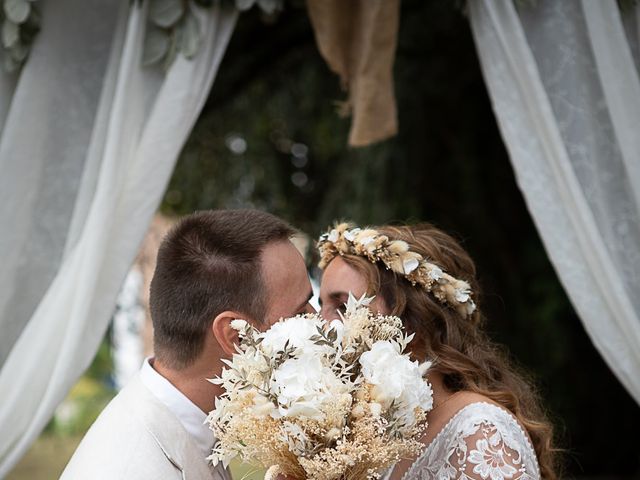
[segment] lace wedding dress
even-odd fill
[[[540,476],[536,455],[527,435],[512,415],[504,409],[485,402],[476,402],[466,406],[454,415],[403,476],[403,480],[538,480]],[[382,480],[389,480],[392,470],[384,476]]]

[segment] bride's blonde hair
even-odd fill
[[[416,333],[411,348],[415,358],[435,360],[433,369],[442,374],[445,385],[451,391],[470,391],[486,396],[512,412],[527,431],[538,457],[542,478],[552,480],[557,479],[556,466],[557,451],[554,447],[552,426],[541,407],[539,397],[530,380],[513,366],[503,348],[492,342],[482,328],[484,318],[479,308],[468,316],[440,301],[430,293],[414,286],[403,276],[389,270],[381,263],[373,263],[362,255],[344,254],[342,258],[366,278],[369,295],[380,295],[391,309],[391,314],[399,316],[410,333]],[[457,241],[441,230],[429,224],[410,226],[391,226],[373,227],[381,234],[393,240],[402,240],[408,244],[410,250],[423,256],[449,274],[468,283],[476,301],[479,297],[479,287],[475,275],[475,265],[470,257]]]

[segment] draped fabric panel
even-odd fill
[[[589,336],[613,372],[634,398],[640,403],[640,232],[640,66],[639,5],[621,10],[616,0],[539,0],[532,5],[521,5],[511,0],[480,0],[469,2],[472,29],[483,72],[500,130],[508,150],[518,183],[553,265]]]
[[[0,250],[4,252],[0,280],[0,415],[0,478],[7,474],[44,427],[57,406],[93,358],[113,312],[116,296],[162,197],[180,151],[208,95],[237,18],[237,11],[216,4],[211,8],[195,10],[202,33],[202,46],[192,61],[180,55],[166,72],[159,67],[142,67],[141,59],[147,20],[146,3],[103,0],[62,0],[42,3],[42,27],[28,62],[17,76],[0,75]]]

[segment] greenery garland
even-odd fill
[[[202,30],[197,17],[193,14],[193,9],[199,7],[209,8],[214,4],[214,0],[149,0],[149,20],[145,37],[142,62],[144,66],[148,66],[160,64],[167,70],[180,52],[188,59],[193,59],[199,50],[202,42]],[[243,11],[248,10],[255,5],[261,9],[266,15],[271,16],[276,14],[283,9],[284,0],[223,0],[221,5]]]
[[[227,7],[234,7],[241,11],[246,11],[257,5],[268,18],[277,15],[284,7],[284,0],[149,0],[148,22],[144,40],[142,64],[148,66],[161,64],[167,70],[180,52],[188,59],[194,58],[200,49],[202,41],[202,28],[192,9],[199,7],[210,8],[216,1]],[[40,28],[41,17],[36,0],[2,0],[0,15],[4,70],[9,73],[16,72],[27,61],[34,39]],[[637,0],[617,0],[621,10],[628,10],[637,6]],[[515,0],[516,6],[535,6],[538,0]],[[143,0],[133,0],[141,7]]]
[[[283,9],[284,0],[149,0],[148,20],[143,49],[142,64],[146,66],[161,64],[165,69],[169,68],[179,53],[183,54],[188,60],[194,58],[200,49],[202,41],[202,28],[192,9],[200,7],[209,8],[217,1],[227,8],[236,8],[240,11],[246,11],[257,5],[267,17],[275,15]],[[0,16],[3,57],[3,67],[6,73],[13,73],[19,70],[28,58],[34,39],[40,29],[41,15],[36,0],[1,0]],[[142,6],[142,0],[134,0],[138,6]]]
[[[2,0],[2,8],[0,11],[0,20],[2,23],[2,35],[3,67],[6,72],[11,73],[16,72],[24,63],[28,57],[34,39],[39,29],[41,16],[35,0]]]

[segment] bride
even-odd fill
[[[500,348],[489,340],[482,327],[483,317],[473,301],[479,296],[473,261],[460,245],[446,233],[428,224],[398,227],[384,226],[373,229],[361,229],[342,223],[321,237],[319,244],[323,274],[320,296],[323,317],[335,319],[347,300],[349,292],[359,296],[365,293],[376,296],[371,306],[382,313],[400,316],[409,333],[416,333],[410,347],[417,360],[431,360],[435,363],[427,375],[434,392],[434,407],[427,417],[428,427],[422,441],[426,445],[419,457],[401,461],[385,475],[384,480],[470,479],[497,480],[556,479],[551,424],[546,420],[533,387],[513,368]]]

